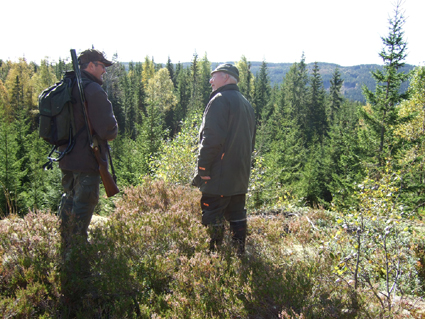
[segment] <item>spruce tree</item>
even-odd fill
[[[38,131],[32,131],[27,137],[25,142],[28,153],[26,158],[28,162],[26,175],[28,176],[19,195],[19,201],[22,207],[34,210],[49,209],[56,210],[58,204],[60,200],[62,188],[59,181],[60,181],[59,170],[57,169],[46,171],[42,169],[43,164],[46,164],[47,156],[52,146],[48,144],[38,136]]]
[[[372,152],[376,157],[376,163],[382,167],[385,157],[392,153],[395,146],[393,135],[393,128],[399,123],[398,106],[401,101],[407,97],[405,93],[400,93],[400,87],[403,81],[407,80],[408,75],[398,71],[405,63],[407,44],[404,38],[403,26],[406,20],[400,7],[401,3],[398,2],[394,11],[394,17],[389,19],[389,33],[387,37],[382,37],[383,45],[383,49],[379,54],[383,61],[384,65],[383,70],[377,70],[372,72],[372,76],[376,82],[376,88],[374,93],[364,85],[363,91],[367,101],[370,105],[370,109],[366,108],[361,110],[362,116],[368,126],[368,136],[372,139],[372,143],[376,145]]]
[[[308,129],[307,124],[307,114],[306,114],[308,99],[308,81],[309,81],[307,68],[304,55],[303,55],[300,62],[293,64],[288,72],[285,76],[285,79],[282,85],[284,102],[286,110],[286,114],[292,119],[294,119],[299,128],[299,132],[305,143],[307,136]]]
[[[201,76],[201,66],[198,57],[197,53],[195,52],[190,66],[191,84],[191,94],[189,103],[188,108],[189,112],[195,112],[200,109],[203,109],[205,106],[203,102],[204,96],[204,92],[202,91],[204,87]]]
[[[11,213],[17,213],[20,209],[18,202],[19,198],[18,194],[22,191],[22,179],[26,172],[21,171],[23,160],[19,158],[18,151],[18,141],[16,129],[17,124],[9,112],[10,108],[7,104],[7,100],[3,97],[0,101],[0,206],[0,216],[5,216]],[[2,88],[1,81],[0,82],[0,89]]]
[[[103,87],[108,94],[108,98],[111,102],[113,108],[114,114],[117,120],[119,129],[121,134],[124,134],[126,125],[125,120],[125,93],[128,89],[128,80],[124,65],[117,61],[117,55],[114,55],[113,58],[114,64],[107,69],[107,73],[103,77]]]
[[[278,130],[280,125],[283,125],[281,116],[284,112],[284,106],[283,101],[281,97],[283,93],[279,89],[276,85],[271,91],[270,97],[267,103],[270,106],[266,109],[269,114],[266,114],[266,110],[263,110],[263,116],[260,123],[257,125],[256,142],[256,147],[260,154],[263,155],[269,152],[272,142],[276,140]]]
[[[153,172],[150,163],[156,155],[156,154],[160,149],[163,140],[167,132],[164,129],[164,117],[155,101],[152,101],[148,104],[146,116],[143,116],[143,121],[142,125],[140,129],[140,133],[135,141],[140,145],[138,147],[142,160],[140,164],[141,170],[145,175],[149,175]]]
[[[200,68],[199,81],[199,85],[202,95],[202,105],[204,106],[208,103],[211,91],[211,87],[209,81],[211,77],[211,64],[208,59],[206,53],[199,64]]]
[[[308,100],[306,112],[307,134],[307,143],[313,140],[313,136],[316,136],[319,142],[322,142],[327,133],[327,124],[325,91],[317,62],[315,62],[313,67],[312,74],[310,81]]]
[[[333,72],[332,77],[330,81],[329,96],[329,121],[332,122],[336,113],[337,113],[341,106],[343,99],[343,97],[341,93],[341,89],[344,81],[341,77],[341,74],[338,67],[336,67]]]
[[[116,172],[119,186],[132,186],[140,184],[142,177],[147,174],[147,165],[148,157],[145,153],[146,148],[144,144],[145,143],[139,135],[134,141],[128,133],[124,133],[119,135],[111,144],[113,150],[112,154],[115,167],[117,167]],[[137,130],[144,134],[144,130],[140,128]]]
[[[267,62],[263,61],[258,74],[255,80],[255,85],[253,101],[253,105],[257,121],[257,123],[260,123],[264,116],[264,120],[265,122],[270,114],[271,110],[271,105],[269,104],[271,91],[269,76],[268,77]]]
[[[68,70],[67,67],[66,62],[60,58],[59,57],[59,61],[55,64],[54,69],[55,75],[57,79],[61,79],[66,71]]]
[[[177,88],[178,102],[174,114],[174,118],[173,122],[177,124],[175,133],[179,131],[183,120],[186,118],[189,106],[191,94],[190,72],[190,68],[184,68],[180,63],[177,69],[179,70],[177,78]]]
[[[339,209],[346,209],[354,204],[352,195],[355,190],[357,184],[363,180],[364,174],[362,163],[361,148],[359,144],[359,121],[357,109],[359,103],[344,100],[339,109],[335,114],[329,130],[329,136],[325,142],[326,155],[330,160],[328,169],[331,179],[328,183],[327,186],[332,196],[332,203]]]
[[[126,81],[126,87],[124,105],[125,106],[124,113],[125,122],[124,126],[125,128],[125,132],[134,140],[137,136],[138,132],[137,127],[138,127],[137,122],[138,123],[137,119],[139,114],[137,106],[137,89],[139,85],[138,81],[139,79],[136,74],[134,68],[134,64],[130,63]],[[142,77],[140,85],[148,82],[144,82]]]
[[[301,178],[298,197],[302,198],[308,206],[314,207],[320,204],[324,204],[331,201],[331,195],[327,185],[330,181],[331,176],[329,171],[330,163],[329,164],[330,159],[323,144],[319,141],[318,137],[315,133],[311,139],[309,147],[306,151],[305,162],[301,172]]]
[[[147,81],[143,81],[143,75],[142,64],[130,62],[128,73],[120,77],[120,81],[117,93],[118,97],[116,100],[117,105],[115,110],[117,110],[116,116],[120,129],[121,133],[130,134],[131,138],[136,139],[138,132],[138,127],[142,122],[142,115],[146,113],[145,82],[147,85]],[[124,72],[124,69],[120,68],[117,72]],[[149,61],[145,63],[149,64]]]
[[[304,141],[299,133],[299,128],[295,118],[293,119],[288,116],[283,102],[284,99],[280,95],[280,98],[275,99],[273,112],[267,122],[267,125],[263,127],[262,138],[255,146],[263,156],[266,169],[264,173],[264,187],[261,191],[261,198],[264,203],[273,203],[277,198],[285,196],[285,193],[289,193],[294,194],[298,192],[302,176],[301,171],[305,161]]]
[[[166,67],[167,71],[168,70],[171,81],[172,79],[173,85],[176,89],[176,74],[175,72],[173,62],[172,64],[171,60],[169,56],[167,62]]]

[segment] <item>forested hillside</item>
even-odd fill
[[[336,64],[318,62],[318,64],[325,89],[329,92],[331,76],[337,67],[341,73],[341,77],[344,82],[341,88],[341,92],[345,98],[354,101],[365,103],[366,100],[362,92],[363,85],[366,85],[370,89],[374,89],[376,84],[376,80],[372,77],[371,72],[377,70],[382,70],[384,66],[370,64],[366,65],[344,66],[340,66]],[[268,63],[270,79],[272,85],[281,84],[286,74],[289,70],[292,64],[288,63]],[[253,62],[251,69],[254,75],[258,72],[261,66],[261,62]],[[407,73],[414,69],[414,66],[410,65],[406,65],[399,70],[406,73]],[[408,84],[408,80],[401,85],[400,90],[404,92],[407,90]],[[314,67],[314,63],[307,63],[307,69],[311,72]]]
[[[341,66],[337,64],[318,62],[319,72],[322,78],[325,90],[329,91],[333,72],[338,67],[343,83],[341,90],[342,95],[347,99],[353,101],[358,101],[362,103],[366,103],[366,100],[362,90],[364,84],[366,86],[371,90],[375,88],[376,82],[374,78],[372,77],[371,72],[377,70],[383,70],[383,66],[374,64],[347,66]],[[267,65],[271,86],[277,85],[281,85],[285,77],[286,73],[290,70],[292,63],[269,63]],[[252,61],[250,70],[255,77],[261,69],[262,62],[258,62]],[[406,64],[399,70],[402,72],[407,73],[413,70],[415,66]],[[400,89],[401,92],[406,92],[410,81],[406,81],[401,84]],[[234,63],[238,61],[227,61],[225,62],[211,62],[212,68],[214,68],[221,63]],[[307,68],[310,72],[313,70],[315,63],[308,63]],[[184,62],[181,64],[185,67],[190,66],[190,62]],[[124,61],[124,65],[128,71],[129,63]]]
[[[407,46],[401,29],[404,19],[397,7],[394,18],[390,22],[389,35],[383,38],[382,66],[341,67],[322,63],[306,64],[304,56],[293,64],[272,64],[247,61],[243,55],[235,64],[240,72],[239,90],[251,102],[256,114],[257,132],[247,204],[250,218],[255,222],[257,216],[280,216],[259,222],[252,230],[253,239],[251,264],[242,265],[229,254],[222,260],[203,255],[199,238],[207,235],[194,221],[198,210],[194,208],[193,190],[187,190],[195,169],[200,121],[211,92],[209,83],[210,72],[217,64],[195,54],[189,63],[157,64],[148,56],[143,61],[126,63],[113,56],[114,65],[107,69],[103,85],[112,103],[119,126],[119,137],[110,144],[121,193],[113,200],[102,196],[96,212],[111,219],[108,230],[98,229],[92,233],[99,247],[88,253],[96,254],[104,248],[112,269],[100,269],[114,278],[114,272],[127,275],[122,282],[137,280],[128,302],[136,304],[135,314],[173,316],[170,311],[198,311],[199,318],[209,311],[226,311],[225,319],[241,312],[254,318],[266,303],[282,318],[289,318],[289,313],[312,318],[323,309],[319,317],[327,318],[335,310],[333,301],[337,300],[339,315],[355,319],[361,293],[364,307],[368,307],[368,297],[375,300],[374,307],[382,309],[367,317],[385,317],[392,311],[393,297],[406,294],[423,297],[425,274],[425,241],[422,230],[417,228],[425,213],[425,67],[404,66]],[[31,232],[21,227],[34,227],[36,240],[47,228],[37,221],[36,213],[56,211],[62,193],[59,169],[41,170],[51,146],[38,137],[38,97],[41,91],[59,80],[65,71],[72,68],[68,61],[27,61],[23,58],[16,62],[0,60],[0,218],[14,216],[11,221],[0,224],[2,245],[0,253],[6,253],[0,272],[9,275],[1,288],[12,308],[15,300],[34,300],[19,297],[27,283],[22,283],[24,275],[32,285],[32,272],[14,273],[14,262],[28,268],[31,260],[45,260],[34,255],[14,259],[10,256],[32,251],[18,248],[28,239],[15,239]],[[229,281],[218,287],[210,285],[211,259],[229,268],[239,266],[255,285],[245,285],[242,295],[234,276],[224,278],[220,272],[216,277]],[[303,259],[302,269],[310,275],[298,272],[296,280],[290,275],[302,258],[295,252],[287,253],[281,245],[291,245],[296,241],[302,248],[307,242],[317,254],[315,261]],[[285,277],[287,281],[298,280],[296,307],[287,302],[291,291],[280,294],[283,288],[275,278],[276,273]],[[190,270],[195,268],[206,282],[196,282],[196,287],[187,292]],[[238,310],[227,310],[206,297],[221,288],[224,297],[219,301]],[[194,290],[206,288],[205,310],[195,297]],[[302,303],[304,295],[321,306],[313,309]],[[121,247],[105,246],[110,234]],[[333,293],[344,289],[349,297],[336,298]],[[263,299],[255,299],[254,287],[266,295]],[[127,289],[107,282],[126,297]],[[50,229],[55,229],[57,220],[46,218]],[[191,308],[183,307],[191,297],[197,300]],[[13,218],[26,216],[31,211],[27,220],[14,222]],[[46,272],[41,272],[40,280],[50,281]],[[269,283],[274,289],[272,298],[268,298]],[[313,288],[317,282],[321,283],[319,294]],[[300,217],[287,223],[285,217]],[[331,274],[336,281],[325,282]],[[126,272],[118,272],[123,264]],[[52,267],[53,261],[42,266]],[[135,242],[125,239],[131,235]],[[9,254],[7,248],[18,252]]]
[[[361,182],[372,168],[373,172],[380,167],[383,158],[397,162],[398,169],[404,168],[410,179],[404,179],[403,191],[415,190],[415,194],[406,194],[400,197],[408,199],[404,204],[416,209],[422,208],[421,173],[410,172],[413,167],[400,160],[416,146],[409,141],[410,135],[400,131],[406,121],[412,121],[416,113],[402,115],[405,108],[420,90],[411,85],[409,95],[404,93],[401,87],[409,78],[404,66],[397,66],[397,74],[405,74],[401,80],[397,79],[390,85],[391,93],[401,97],[390,104],[393,109],[390,121],[379,118],[388,114],[388,110],[384,112],[379,99],[388,80],[370,73],[369,77],[374,79],[376,87],[364,94],[370,101],[362,105],[343,96],[344,88],[355,85],[342,79],[344,69],[325,63],[324,72],[316,62],[310,69],[303,59],[292,64],[282,78],[282,82],[273,84],[270,75],[278,72],[263,61],[259,67],[243,58],[235,63],[240,71],[240,89],[254,107],[258,126],[251,187],[250,206],[257,207],[269,205],[284,193],[298,199],[300,204],[329,206],[339,202],[346,204],[356,184]],[[159,177],[181,184],[189,183],[195,162],[198,124],[210,93],[209,81],[211,69],[216,66],[206,58],[194,55],[192,62],[186,66],[180,63],[174,65],[170,60],[165,66],[156,64],[147,56],[143,62],[130,62],[127,68],[115,56],[113,65],[104,77],[104,86],[113,105],[120,131],[119,137],[112,145],[120,185],[138,185],[143,176]],[[37,137],[38,121],[37,98],[41,91],[59,79],[65,71],[73,68],[63,60],[53,64],[44,59],[39,64],[22,59],[18,62],[0,61],[2,156],[1,182],[3,189],[0,202],[3,215],[7,215],[10,211],[25,212],[28,208],[55,209],[60,192],[57,170],[42,172],[40,168],[50,147]],[[393,65],[387,65],[374,71],[380,74],[392,74]],[[410,78],[420,84],[422,68],[417,68]],[[325,86],[324,75],[331,78]]]

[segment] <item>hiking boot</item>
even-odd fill
[[[221,246],[223,242],[224,234],[224,225],[208,225],[208,230],[210,237],[210,246],[209,248],[211,252],[218,250]]]
[[[232,233],[232,243],[235,248],[237,251],[237,255],[240,256],[244,254],[245,252],[245,244],[247,229],[247,220],[243,220],[243,221],[230,222],[230,229]]]

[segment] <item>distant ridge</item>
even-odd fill
[[[341,77],[344,81],[342,89],[342,92],[347,99],[364,103],[365,99],[362,93],[362,86],[365,85],[374,92],[376,84],[371,75],[371,71],[378,69],[383,69],[383,66],[374,64],[367,64],[351,66],[347,67],[338,65],[338,64],[318,62],[319,67],[325,89],[328,90],[330,85],[330,80],[335,69],[337,66],[341,74]],[[272,85],[282,83],[284,77],[294,63],[267,63],[269,77]],[[251,62],[251,71],[255,76],[261,67],[262,62]],[[407,73],[415,68],[415,66],[406,64],[400,71]],[[401,91],[405,91],[408,87],[408,82],[404,82],[401,87]],[[310,72],[313,68],[314,63],[308,63],[307,67]]]
[[[374,80],[371,75],[371,71],[378,69],[383,69],[383,65],[371,64],[365,64],[346,67],[331,63],[318,62],[319,67],[325,89],[328,90],[330,85],[330,80],[336,67],[338,67],[344,82],[341,90],[343,94],[347,99],[360,102],[365,103],[365,99],[362,93],[362,86],[365,85],[370,89],[374,91],[376,85]],[[294,63],[271,63],[267,62],[268,74],[272,86],[282,83],[284,77]],[[262,62],[254,62],[250,61],[252,73],[256,76],[261,66]],[[406,64],[400,71],[407,73],[416,67],[412,65]],[[409,83],[405,81],[401,86],[401,92],[407,90]],[[314,63],[307,63],[307,68],[311,73]],[[219,64],[225,62],[211,62],[212,68],[214,68]],[[192,62],[182,62],[183,67],[188,67]],[[123,62],[123,63],[127,69],[129,63]],[[233,61],[229,61],[227,62],[234,63]]]

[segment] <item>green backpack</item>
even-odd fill
[[[72,90],[76,82],[76,77],[74,71],[67,71],[64,76],[63,79],[52,86],[44,90],[39,96],[39,136],[54,146],[48,156],[49,162],[43,165],[43,169],[52,169],[52,163],[59,161],[67,154],[72,151],[75,143],[75,138],[76,134],[72,103],[76,103],[72,97]],[[58,146],[67,145],[65,150],[61,152],[58,151]],[[57,157],[52,157],[52,153],[58,153]]]

